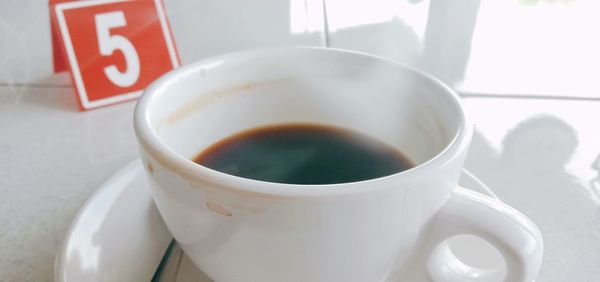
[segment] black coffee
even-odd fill
[[[272,182],[295,184],[329,184],[359,181],[390,175],[413,167],[412,163],[401,153],[387,144],[366,135],[344,129],[328,126],[301,124],[269,126],[245,131],[227,138],[213,145],[194,158],[194,162],[221,172],[247,178]]]

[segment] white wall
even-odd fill
[[[292,0],[288,1],[274,0],[248,1],[242,0],[165,0],[167,12],[181,57],[184,64],[209,56],[234,50],[281,45],[302,45],[325,46],[323,4],[321,0]],[[49,17],[47,0],[0,0],[0,84],[15,84],[60,85],[71,84],[67,75],[53,76]]]

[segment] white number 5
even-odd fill
[[[124,56],[126,65],[125,69],[122,73],[115,65],[108,66],[104,68],[104,72],[111,82],[120,87],[128,87],[136,83],[139,77],[140,71],[140,64],[139,57],[132,43],[127,39],[120,35],[110,35],[110,29],[118,27],[122,27],[127,25],[123,11],[117,11],[113,12],[95,15],[95,20],[100,54],[104,56],[111,56],[115,50],[120,50]]]

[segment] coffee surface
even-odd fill
[[[247,178],[271,182],[294,184],[331,184],[352,182],[371,179],[394,174],[413,167],[412,163],[400,152],[391,146],[370,136],[349,130],[330,126],[307,124],[291,124],[261,127],[244,131],[224,139],[214,144],[199,154],[193,161],[206,167],[229,174]]]

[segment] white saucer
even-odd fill
[[[172,238],[155,207],[148,189],[140,160],[136,160],[106,180],[85,203],[74,220],[67,234],[61,250],[57,256],[55,270],[55,282],[98,281],[159,282],[200,282],[211,281],[196,268],[175,243],[171,244]],[[498,255],[480,242],[475,242],[478,246],[473,248],[473,242],[469,242],[469,238],[455,238],[450,243],[458,257],[469,263],[477,262],[479,267],[493,267],[498,261]],[[488,187],[468,171],[464,170],[459,184],[464,187],[497,198]]]

